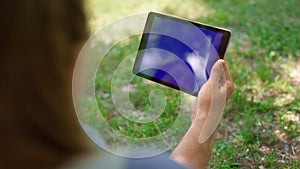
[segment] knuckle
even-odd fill
[[[233,93],[235,89],[234,84],[231,82],[227,82],[227,90],[231,93]]]

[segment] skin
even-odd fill
[[[202,87],[198,94],[198,96],[196,100],[193,108],[191,117],[192,119],[192,123],[190,129],[172,153],[171,158],[175,161],[189,168],[194,169],[200,169],[207,168],[207,165],[210,158],[211,147],[213,139],[214,139],[213,135],[206,141],[204,143],[200,144],[198,140],[204,123],[207,118],[211,104],[211,84],[217,82],[212,82],[212,78],[210,78]],[[226,101],[228,101],[234,90],[234,87],[231,76],[224,60],[218,60],[215,64],[212,70],[212,77],[215,72],[214,71],[216,66],[223,66],[225,75],[225,79],[227,95],[226,96]]]
[[[86,37],[86,21],[82,0],[69,0],[19,1],[12,0],[1,2],[1,16],[2,25],[0,35],[2,41],[0,53],[1,57],[0,73],[2,78],[0,85],[0,113],[0,128],[2,135],[0,142],[1,149],[0,158],[0,168],[41,169],[62,167],[66,162],[74,161],[86,154],[93,155],[96,151],[84,134],[79,125],[73,107],[71,91],[71,84],[73,67],[80,48]],[[179,163],[192,168],[205,168],[209,159],[210,149],[212,138],[202,144],[198,143],[199,134],[209,111],[211,97],[209,80],[201,89],[192,114],[193,124],[187,134],[172,154],[172,158]],[[227,69],[224,65],[226,75],[229,98],[233,90],[233,85]]]

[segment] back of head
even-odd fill
[[[1,58],[0,65],[0,128],[1,134],[0,145],[1,149],[0,158],[0,168],[53,168],[58,166],[73,156],[89,151],[89,147],[81,131],[74,112],[71,93],[71,86],[72,70],[77,54],[79,48],[87,36],[86,23],[83,2],[79,0],[29,0],[25,1],[13,0],[1,2],[0,11],[0,18],[1,22],[0,33],[0,54]]]

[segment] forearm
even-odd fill
[[[213,138],[214,137],[211,137],[205,142],[201,144],[198,142],[199,138],[204,122],[208,113],[204,112],[203,113],[199,113],[201,114],[195,118],[188,132],[187,133],[173,152],[171,156],[172,159],[177,162],[192,169],[200,169],[207,168],[207,165],[210,158],[211,146]]]

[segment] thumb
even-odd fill
[[[224,67],[224,60],[218,60],[214,65],[211,71],[210,79],[211,90],[210,95],[211,93],[211,102],[209,110],[208,115],[205,121],[199,137],[199,143],[203,143],[211,137],[216,129],[221,119],[225,105],[226,101],[226,83]]]

